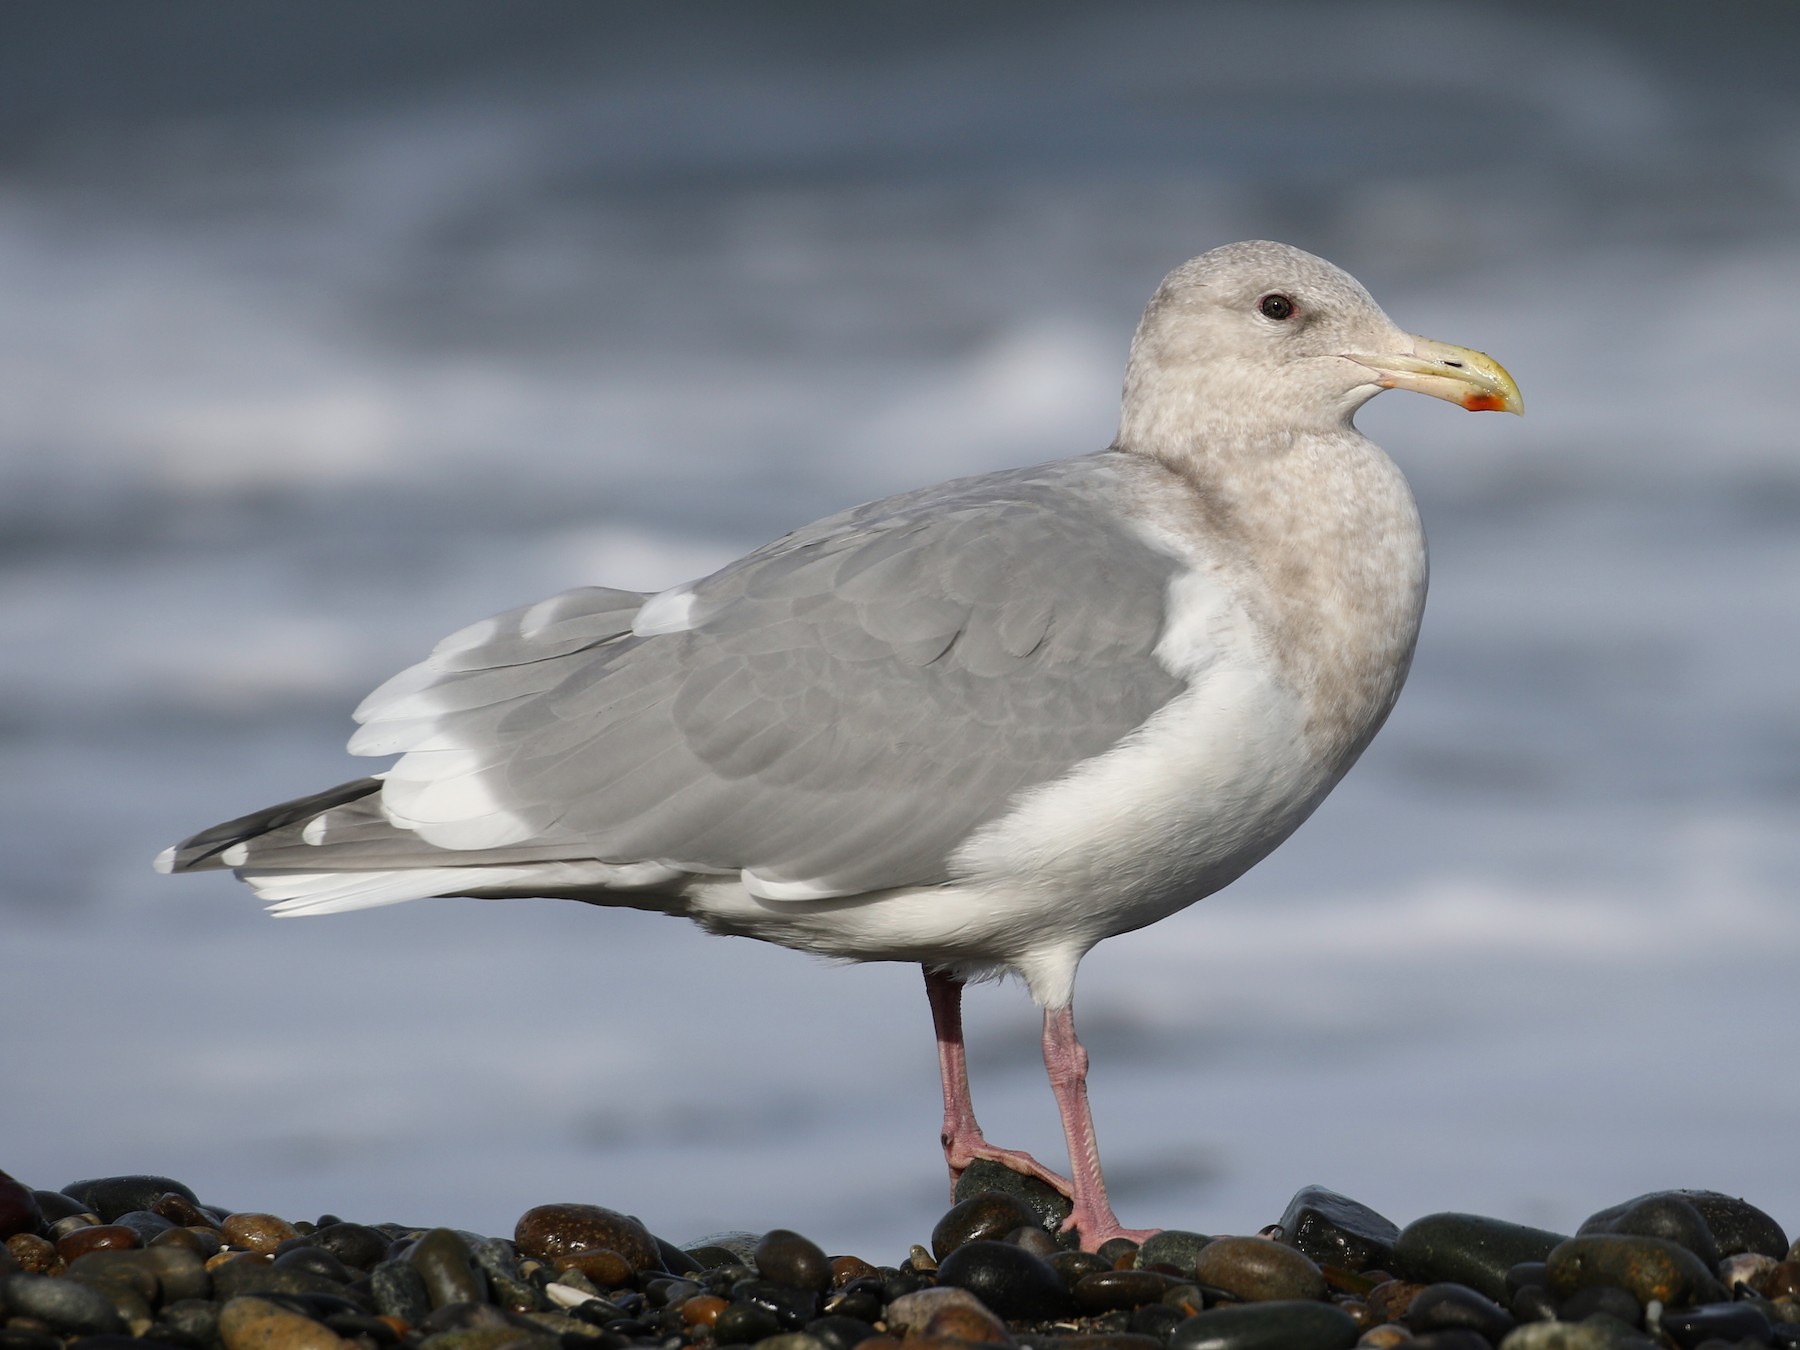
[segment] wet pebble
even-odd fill
[[[32,1189],[4,1172],[0,1172],[0,1243],[18,1234],[37,1234],[45,1225],[43,1210]]]
[[[1550,1251],[1547,1261],[1551,1292],[1562,1297],[1591,1284],[1613,1285],[1627,1290],[1643,1305],[1654,1299],[1666,1305],[1680,1306],[1723,1299],[1725,1291],[1699,1259],[1685,1248],[1660,1238],[1593,1234],[1569,1239]]]
[[[346,1343],[337,1334],[312,1319],[260,1298],[241,1297],[224,1304],[218,1320],[218,1333],[224,1350],[342,1350]]]
[[[430,1296],[423,1277],[411,1263],[401,1258],[379,1262],[371,1272],[369,1279],[370,1296],[378,1313],[394,1317],[407,1324],[421,1324],[431,1311]]]
[[[1076,1306],[1085,1312],[1100,1312],[1123,1309],[1128,1310],[1159,1301],[1173,1282],[1167,1277],[1150,1271],[1130,1269],[1113,1269],[1090,1273],[1077,1280],[1071,1290]]]
[[[997,1191],[1020,1200],[1036,1218],[1037,1224],[1052,1234],[1059,1234],[1072,1209],[1070,1200],[1045,1183],[1012,1171],[995,1162],[982,1160],[974,1163],[962,1173],[954,1189],[953,1200],[958,1203],[987,1191]],[[1075,1241],[1065,1239],[1066,1245],[1075,1246]]]
[[[753,1252],[753,1264],[767,1279],[783,1284],[822,1293],[831,1286],[832,1274],[829,1258],[817,1244],[796,1232],[776,1228],[765,1234]]]
[[[73,1279],[21,1273],[10,1275],[0,1281],[0,1303],[15,1317],[22,1316],[37,1319],[56,1331],[74,1335],[123,1334],[127,1326],[111,1300],[95,1286]]]
[[[521,1253],[546,1260],[567,1253],[603,1248],[619,1253],[635,1271],[661,1269],[661,1254],[653,1237],[638,1220],[598,1205],[567,1203],[537,1206],[523,1214],[515,1229],[514,1240]]]
[[[1186,1230],[1168,1229],[1151,1236],[1137,1249],[1136,1264],[1140,1267],[1165,1266],[1176,1270],[1184,1278],[1191,1278],[1200,1250],[1213,1240],[1208,1236]]]
[[[71,1262],[90,1252],[133,1249],[142,1245],[136,1232],[122,1225],[102,1224],[73,1229],[55,1243],[59,1256],[66,1262]]]
[[[1293,1246],[1317,1263],[1357,1271],[1390,1267],[1400,1232],[1399,1226],[1369,1207],[1322,1186],[1309,1186],[1294,1194],[1280,1220],[1281,1240]]]
[[[979,1239],[956,1248],[941,1262],[937,1274],[939,1284],[967,1289],[996,1314],[1006,1319],[1037,1320],[1058,1316],[1070,1307],[1070,1297],[1059,1273],[1045,1261],[1014,1245]]]
[[[1308,1301],[1271,1301],[1207,1310],[1183,1321],[1172,1330],[1168,1342],[1169,1350],[1351,1350],[1361,1333],[1350,1315],[1328,1304]]]
[[[1405,1323],[1417,1334],[1454,1330],[1470,1331],[1487,1342],[1497,1343],[1516,1326],[1517,1320],[1507,1309],[1468,1286],[1450,1282],[1443,1282],[1427,1286],[1414,1297],[1406,1312]]]
[[[1773,1331],[1769,1318],[1756,1306],[1741,1302],[1703,1305],[1689,1309],[1665,1310],[1659,1316],[1659,1328],[1685,1350],[1691,1350],[1710,1339],[1732,1344],[1748,1342],[1759,1345],[1771,1344]]]
[[[1327,1290],[1320,1267],[1294,1248],[1263,1238],[1234,1236],[1218,1238],[1203,1247],[1197,1256],[1194,1273],[1198,1282],[1224,1291],[1243,1301],[1324,1299]]]
[[[44,1274],[59,1272],[66,1265],[58,1252],[55,1244],[46,1238],[35,1234],[18,1234],[6,1240],[5,1251],[21,1270],[29,1273]]]
[[[1496,1301],[1506,1297],[1505,1273],[1520,1262],[1543,1261],[1565,1235],[1472,1214],[1445,1212],[1425,1216],[1404,1227],[1396,1241],[1392,1272],[1405,1278],[1427,1284],[1446,1281],[1465,1284]]]
[[[191,1190],[182,1183],[167,1177],[134,1174],[75,1182],[61,1188],[62,1193],[79,1203],[83,1210],[94,1212],[103,1222],[110,1222],[129,1211],[151,1209],[164,1195],[174,1193],[197,1207],[199,1202]]]
[[[275,1215],[257,1212],[241,1212],[229,1215],[220,1225],[220,1232],[229,1247],[235,1249],[261,1253],[273,1253],[283,1243],[298,1235],[293,1225]]]
[[[446,1228],[435,1228],[424,1234],[414,1245],[405,1258],[421,1277],[431,1306],[435,1309],[461,1303],[479,1303],[486,1300],[487,1291],[485,1279],[475,1265],[472,1252],[457,1232]]]
[[[1598,1233],[1657,1238],[1676,1243],[1691,1252],[1711,1270],[1722,1260],[1719,1247],[1705,1218],[1690,1200],[1675,1192],[1662,1192],[1644,1196],[1591,1217],[1577,1229],[1577,1237]]]
[[[931,1248],[934,1256],[940,1261],[951,1252],[970,1241],[985,1240],[1002,1240],[1021,1226],[1030,1226],[1041,1230],[1041,1215],[1017,1195],[997,1190],[984,1190],[957,1201],[936,1224],[931,1235]]]

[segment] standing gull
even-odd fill
[[[1071,1003],[1077,963],[1099,940],[1159,921],[1229,883],[1285,840],[1349,769],[1390,712],[1410,665],[1426,592],[1426,549],[1414,501],[1396,465],[1352,427],[1353,412],[1383,388],[1411,389],[1479,410],[1522,410],[1517,385],[1489,356],[1404,333],[1344,271],[1288,245],[1257,240],[1218,248],[1174,269],[1155,291],[1130,346],[1118,437],[1103,452],[944,483],[855,508],[799,529],[704,578],[652,595],[589,586],[466,627],[363,700],[351,752],[400,757],[387,771],[204,830],[157,859],[165,872],[231,868],[281,915],[330,913],[434,896],[561,897],[687,916],[708,929],[840,958],[921,963],[936,1030],[945,1107],[942,1142],[953,1180],[982,1158],[1045,1180],[1072,1201],[1068,1222],[1089,1251],[1122,1234],[1102,1178]],[[970,1103],[959,1009],[966,980],[1016,972],[1044,1013],[1043,1055],[1069,1147],[1069,1176],[985,1140]]]

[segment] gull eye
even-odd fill
[[[1272,293],[1262,297],[1258,303],[1258,311],[1267,318],[1278,321],[1284,321],[1292,317],[1296,310],[1295,304],[1291,298],[1281,293]]]

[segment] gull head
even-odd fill
[[[1345,428],[1358,407],[1385,388],[1404,388],[1454,402],[1470,410],[1523,411],[1519,389],[1504,367],[1481,352],[1410,334],[1393,323],[1359,282],[1332,264],[1296,248],[1272,241],[1250,241],[1219,247],[1178,267],[1162,280],[1138,325],[1127,366],[1119,443],[1124,448],[1170,448],[1221,432],[1248,437]]]

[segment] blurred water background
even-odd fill
[[[658,918],[548,902],[433,901],[328,920],[274,923],[227,877],[157,878],[149,857],[193,828],[365,771],[340,751],[358,697],[454,627],[578,583],[663,587],[839,506],[947,476],[1087,451],[1110,439],[1126,339],[1156,279],[1190,254],[1244,236],[1287,239],[1352,269],[1404,327],[1495,353],[1526,390],[1524,422],[1389,396],[1360,417],[1415,483],[1434,543],[1433,597],[1410,689],[1366,760],[1296,839],[1226,894],[1091,955],[1078,988],[1104,1155],[1125,1220],[1237,1232],[1272,1221],[1297,1186],[1324,1182],[1401,1220],[1455,1207],[1566,1229],[1597,1207],[1664,1185],[1734,1191],[1800,1228],[1798,1005],[1800,465],[1793,428],[1800,303],[1800,10],[1782,0],[1725,3],[691,4],[15,1],[0,18],[0,1165],[39,1187],[122,1170],[173,1173],[215,1204],[505,1231],[528,1204],[585,1198],[637,1213],[669,1238],[785,1224],[838,1249],[896,1261],[944,1207],[932,1038],[916,969],[839,967]],[[1029,1001],[1015,985],[971,995],[975,1096],[991,1137],[1061,1158]]]

